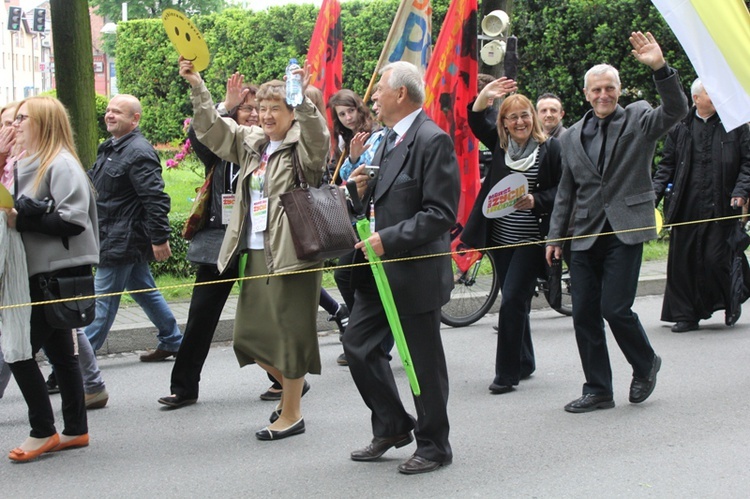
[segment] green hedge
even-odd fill
[[[533,99],[543,92],[552,91],[561,96],[566,108],[566,123],[575,122],[589,107],[582,94],[582,78],[588,67],[601,62],[607,62],[619,68],[623,85],[623,105],[641,97],[658,104],[650,71],[632,57],[627,38],[632,30],[652,31],[661,45],[668,62],[679,70],[682,83],[687,89],[695,74],[679,44],[650,0],[517,0],[513,4],[511,30],[519,39],[519,84],[521,92]],[[293,4],[257,12],[234,9],[192,18],[205,37],[212,55],[211,64],[202,74],[215,100],[222,98],[227,77],[236,70],[243,73],[247,80],[259,83],[281,76],[290,57],[305,57],[318,11],[312,4],[300,5]],[[141,99],[143,105],[142,132],[153,144],[170,143],[181,137],[183,118],[192,115],[188,85],[178,74],[176,52],[169,42],[160,19],[133,20],[119,24],[116,43],[118,84],[122,93],[132,93]],[[363,95],[366,89],[398,6],[398,0],[352,0],[342,3],[341,23],[344,41],[344,63],[343,86]],[[433,0],[433,41],[437,40],[450,0]]]
[[[98,138],[99,142],[106,140],[110,135],[106,129],[106,125],[104,121],[104,117],[109,100],[106,96],[99,94],[95,94],[95,101],[98,130]],[[57,98],[56,90],[52,89],[41,94],[42,95],[47,95]]]
[[[259,83],[281,77],[290,57],[305,57],[319,10],[311,4],[292,4],[259,12],[247,11],[234,8],[192,19],[201,31],[212,54],[211,65],[201,74],[215,99],[223,97],[227,78],[235,71],[240,71],[250,81]],[[177,54],[167,37],[160,19],[133,20],[119,24],[116,44],[118,85],[121,92],[136,95],[143,104],[142,132],[153,143],[168,143],[180,137],[183,118],[192,115],[188,84],[178,75]],[[354,0],[342,3],[342,29],[344,41],[344,87],[363,95],[366,89],[398,6],[398,0]],[[433,40],[437,36],[450,0],[433,0]]]
[[[645,99],[654,104],[658,104],[658,98],[649,68],[638,62],[631,54],[628,38],[632,31],[650,31],[659,43],[668,63],[679,71],[681,81],[687,93],[696,75],[676,38],[650,0],[561,0],[554,2],[543,0],[524,0],[514,2],[512,26],[514,34],[519,37],[519,90],[533,100],[542,93],[553,92],[560,96],[566,108],[566,124],[573,124],[591,107],[582,93],[584,73],[592,66],[599,63],[608,63],[618,68],[622,85],[620,104],[624,106],[639,99]]]

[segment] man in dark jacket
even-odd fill
[[[694,222],[738,214],[740,207],[745,206],[750,188],[750,130],[746,124],[727,132],[700,80],[695,80],[691,88],[694,107],[685,119],[671,130],[667,138],[662,160],[652,181],[658,202],[664,195],[668,184],[674,185],[665,202],[666,223]],[[727,239],[737,223],[736,219],[675,226],[671,231],[666,283],[661,320],[676,323],[672,328],[673,332],[680,333],[698,329],[700,320],[709,318],[714,311],[728,308],[730,296],[730,268],[731,254]],[[726,323],[731,326],[737,318],[727,315]]]
[[[170,198],[164,191],[164,184],[161,174],[161,164],[155,150],[137,129],[141,114],[141,107],[137,98],[131,95],[118,95],[111,100],[105,113],[105,123],[112,137],[99,146],[96,162],[89,174],[98,194],[97,203],[100,237],[100,260],[95,279],[96,294],[111,293],[152,288],[156,286],[149,268],[149,260],[164,261],[172,255],[168,239],[171,232],[168,217]],[[131,294],[158,329],[158,344],[156,350],[139,358],[145,362],[163,360],[177,353],[182,339],[176,320],[163,297],[158,291]],[[114,321],[120,303],[120,295],[97,299],[95,321],[84,330],[94,350],[101,348]]]
[[[542,124],[545,134],[551,137],[559,139],[563,132],[567,130],[562,124],[562,120],[565,114],[561,99],[555,93],[544,93],[537,98],[536,109],[539,120]]]

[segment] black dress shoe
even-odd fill
[[[564,407],[565,411],[573,413],[579,413],[590,412],[599,409],[606,409],[615,407],[615,403],[611,395],[584,394],[583,396],[571,402]]]
[[[277,408],[271,414],[269,418],[269,422],[272,424],[277,420],[278,420],[281,414],[282,410]]]
[[[412,442],[413,437],[410,431],[408,433],[385,438],[374,437],[369,445],[363,449],[354,451],[350,454],[351,459],[357,461],[371,461],[379,458],[388,450],[392,447],[400,448]]]
[[[139,360],[142,362],[158,362],[163,361],[170,357],[176,357],[178,352],[172,352],[164,350],[158,348],[149,353],[140,355]]]
[[[197,402],[197,398],[188,398],[178,395],[171,395],[169,396],[158,398],[158,402],[171,408],[175,409],[194,404]]]
[[[279,418],[282,412],[282,409],[278,408],[278,405],[277,407],[271,414],[269,418],[269,421],[272,425]],[[309,382],[305,381],[303,386],[302,395],[303,396],[309,391],[310,387]]]
[[[660,369],[662,361],[658,355],[655,355],[652,364],[651,370],[646,378],[639,378],[634,376],[630,388],[629,399],[631,403],[640,403],[646,400],[652,393],[655,387],[657,378],[657,374]]]
[[[266,427],[256,432],[256,438],[260,440],[277,440],[306,432],[305,429],[304,419],[300,418],[296,423],[284,430],[272,430]]]
[[[267,391],[260,395],[260,399],[266,401],[278,401],[280,400],[282,395],[282,391],[273,391],[271,386]]]
[[[452,461],[450,460],[442,462],[432,461],[415,454],[410,457],[409,459],[398,466],[398,472],[405,474],[420,474],[434,471],[443,466],[449,465]]]
[[[700,329],[698,322],[688,321],[681,321],[676,323],[676,324],[672,326],[671,331],[677,333],[681,333]]]
[[[270,387],[267,391],[260,395],[261,400],[270,401],[277,401],[281,399],[283,391],[272,391]],[[302,392],[302,397],[308,392],[310,388],[310,384],[305,380]]]
[[[502,394],[514,391],[514,387],[511,385],[500,385],[493,382],[489,387],[490,392],[493,394]]]

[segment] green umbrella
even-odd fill
[[[365,243],[366,252],[386,315],[392,331],[397,349],[408,378],[414,396],[420,396],[421,392],[408,347],[404,335],[399,316],[388,279],[384,271],[382,262],[373,249],[368,240],[371,235],[370,222],[363,218],[357,221],[357,230],[361,240]]]

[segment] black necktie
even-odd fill
[[[606,136],[607,130],[607,122],[594,116],[590,119],[594,120],[595,132],[587,151],[587,154],[594,165],[596,165],[599,171],[601,173],[604,165]]]
[[[385,153],[388,154],[394,149],[398,135],[392,128],[391,131],[390,129],[386,138],[386,146]]]

